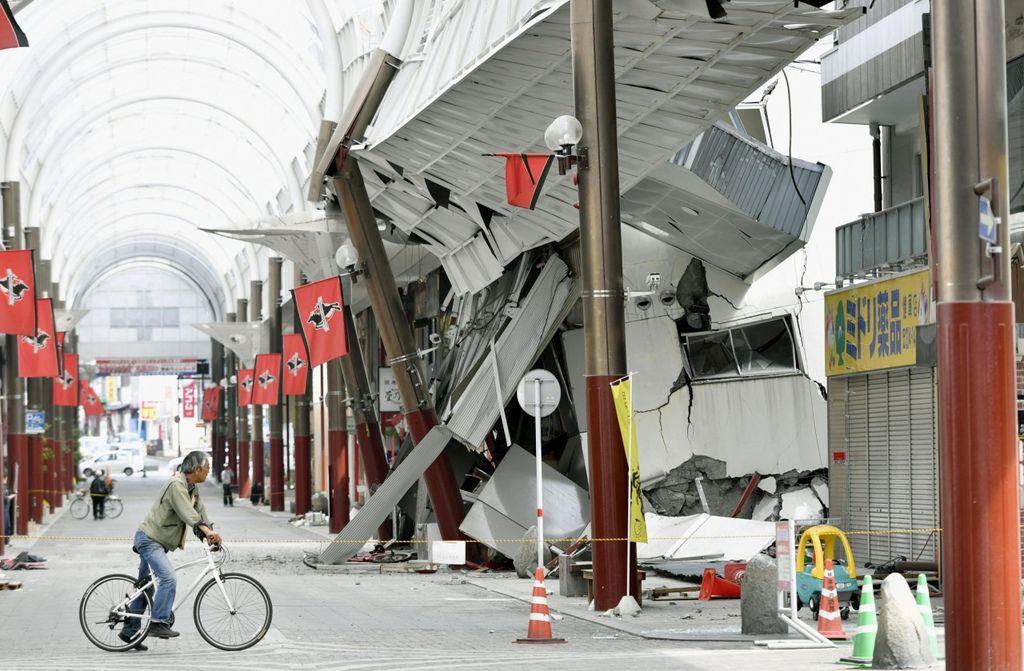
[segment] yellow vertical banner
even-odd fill
[[[632,404],[631,379],[625,378],[611,384],[611,389],[620,431],[630,470],[630,502],[629,537],[631,541],[647,543],[647,532],[642,503],[636,427]]]

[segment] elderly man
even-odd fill
[[[136,532],[133,549],[140,554],[139,584],[146,582],[151,574],[156,574],[157,588],[153,602],[149,635],[164,639],[176,637],[179,633],[171,629],[170,623],[176,588],[175,571],[167,556],[167,552],[183,548],[187,530],[191,528],[198,537],[205,538],[210,544],[220,544],[221,536],[213,531],[203,503],[200,498],[198,485],[206,480],[210,469],[208,457],[203,451],[191,451],[183,460],[180,469],[162,488],[147,516]],[[131,641],[138,633],[141,621],[131,618],[118,636],[125,642]],[[130,607],[135,612],[141,612],[145,605],[145,600],[141,595]],[[145,646],[139,644],[135,649],[146,650]]]

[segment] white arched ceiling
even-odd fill
[[[16,17],[33,40],[30,48],[5,52],[0,71],[0,148],[3,179],[22,183],[23,224],[42,228],[42,256],[54,261],[54,275],[71,301],[77,299],[103,276],[142,266],[173,268],[197,283],[219,316],[233,306],[232,287],[247,291],[248,281],[267,271],[256,266],[254,246],[201,232],[199,228],[232,228],[267,215],[306,208],[304,197],[310,154],[324,109],[326,81],[340,79],[338,56],[337,34],[323,0],[309,0],[305,3],[270,0],[51,0],[26,5]],[[323,33],[331,40],[326,49],[320,44]]]

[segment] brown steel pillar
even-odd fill
[[[269,407],[269,442],[271,473],[270,478],[270,503],[272,511],[283,511],[285,506],[284,453],[283,430],[283,407],[279,399],[278,403]],[[281,287],[283,258],[272,256],[269,260],[268,285],[268,299],[270,342],[267,352],[274,353],[281,353]]]
[[[346,305],[343,309],[350,354],[340,359],[345,383],[351,403],[350,407],[354,417],[355,437],[358,450],[357,456],[361,455],[366,476],[368,490],[371,494],[387,477],[388,469],[373,396],[369,384],[351,309]],[[378,529],[379,539],[384,541],[391,539],[391,526],[386,520]]]
[[[294,434],[295,487],[296,515],[302,515],[311,510],[311,497],[312,475],[311,469],[312,453],[311,425],[312,371],[308,371],[305,394],[294,396]],[[294,333],[301,333],[301,318],[293,309]],[[304,283],[304,277],[296,264],[294,286],[299,286]]]
[[[347,459],[347,446],[348,442],[345,392],[340,363],[336,360],[327,363],[328,388],[327,395],[329,472],[330,494],[330,531],[337,534],[348,523],[350,515],[349,484],[349,477]]]
[[[263,406],[254,404],[251,406],[252,422],[250,448],[252,455],[252,482],[261,484],[266,498],[265,465],[265,450],[263,423]],[[263,287],[263,281],[253,280],[250,285],[250,321],[258,323],[262,321]]]
[[[29,487],[28,482],[28,453],[24,411],[25,397],[25,384],[23,378],[18,377],[16,336],[7,335],[4,347],[6,359],[4,393],[6,397],[6,407],[9,486],[11,491],[18,495],[13,503],[15,507],[15,532],[20,535],[28,534]],[[10,249],[25,249],[20,214],[20,184],[16,182],[0,182],[0,197],[2,201],[2,220],[4,231],[13,230],[10,242]]]
[[[215,419],[209,423],[211,442],[212,461],[211,466],[211,475],[219,484],[221,481],[220,474],[226,462],[224,451],[222,424],[219,412]],[[211,351],[210,364],[211,382],[215,387],[223,376],[223,347],[216,339],[210,338]],[[205,388],[201,390],[202,398],[201,408],[206,408],[206,396],[208,392]]]
[[[237,411],[238,427],[237,435],[238,445],[238,467],[236,471],[238,478],[240,498],[248,498],[250,494],[250,456],[249,407],[238,407]],[[248,299],[237,299],[237,320],[244,321],[248,312]],[[238,360],[238,368],[244,368],[246,362]],[[236,396],[241,393],[240,386],[236,384]]]
[[[217,415],[225,417],[225,438],[226,462],[235,475],[234,487],[239,485],[237,451],[238,447],[237,432],[238,412],[236,386],[230,383],[231,378],[237,375],[236,357],[230,348],[224,348],[224,355],[225,370],[224,375],[227,382],[222,393],[221,405]],[[236,313],[227,313],[226,319],[229,323],[236,320]]]
[[[38,524],[43,523],[43,502],[46,495],[45,486],[42,433],[28,434],[29,512],[30,519]],[[40,231],[38,227],[25,227],[26,248],[36,250],[36,297],[44,297],[49,292],[49,261],[39,258]],[[41,378],[28,378],[26,382],[28,402],[28,409],[38,411],[43,410],[42,402],[43,386]]]
[[[1018,462],[1015,414],[1014,312],[1010,294],[1008,163],[1004,3],[943,0],[933,3],[934,123],[935,150],[934,226],[937,252],[939,425],[942,576],[946,619],[946,668],[955,671],[1018,671],[1022,668]],[[980,239],[979,196],[989,197],[993,214],[1001,219],[994,246]]]
[[[48,427],[48,445],[50,453],[48,464],[48,472],[49,476],[47,486],[51,493],[48,499],[50,503],[50,514],[54,512],[55,507],[61,507],[63,503],[64,488],[62,474],[64,461],[62,451],[60,409],[53,405],[53,378],[44,381],[44,402],[46,413],[46,420]],[[51,296],[55,310],[64,305],[59,299],[59,282],[51,282]],[[54,345],[56,348],[56,334],[54,334]],[[64,362],[58,361],[61,367]]]
[[[395,280],[380,236],[366,189],[356,159],[339,154],[335,185],[353,243],[364,267],[367,288],[376,321],[402,398],[403,412],[415,444],[419,443],[438,422],[430,395],[422,360],[415,346],[410,325],[402,306]],[[425,479],[442,538],[455,541],[460,538],[459,526],[464,516],[464,510],[459,489],[446,453],[442,452],[425,473]]]
[[[625,332],[619,193],[612,15],[612,0],[571,0],[571,35],[576,112],[584,131],[577,149],[580,156],[579,177],[585,343],[585,365],[592,520],[595,610],[613,609],[627,592],[627,574],[631,583],[629,593],[635,594],[635,546],[629,549],[623,539],[628,536],[627,465],[609,385],[626,374]]]

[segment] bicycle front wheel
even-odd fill
[[[117,518],[123,511],[123,502],[117,498],[108,498],[108,499],[105,505],[105,516],[109,518]]]
[[[220,578],[220,586],[214,577],[201,587],[194,602],[194,619],[198,632],[211,646],[228,651],[237,651],[246,649],[254,645],[264,637],[269,629],[272,617],[272,604],[266,589],[254,579],[246,575],[237,573],[225,573]]]
[[[149,594],[137,590],[134,577],[122,574],[115,574],[102,577],[89,586],[82,598],[79,610],[80,624],[85,635],[91,642],[101,649],[112,652],[124,651],[135,647],[147,636],[150,624],[151,601]],[[137,619],[139,623],[138,630],[132,638],[125,642],[120,636],[124,627],[131,619]],[[130,609],[130,602],[137,597],[142,599],[142,608]]]
[[[76,519],[82,519],[89,515],[91,507],[90,501],[82,497],[78,497],[71,503],[70,514]]]

